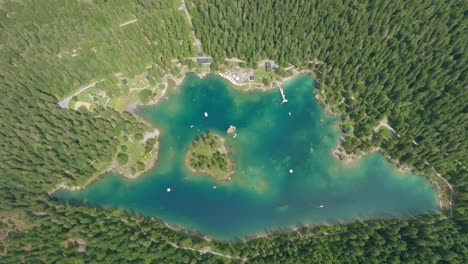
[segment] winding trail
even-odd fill
[[[230,255],[224,254],[214,251],[208,246],[201,249],[197,249],[189,247],[183,247],[171,242],[166,242],[175,248],[188,250],[200,253],[201,254],[205,254],[209,253],[210,254],[224,257],[235,261],[240,263],[244,263],[259,256],[269,249],[275,245],[271,244],[267,247],[260,251],[256,254],[249,257],[245,257],[243,258]]]
[[[224,254],[217,252],[214,251],[208,246],[201,249],[197,249],[189,247],[185,247],[177,245],[176,243],[168,242],[166,242],[170,245],[175,248],[188,250],[200,253],[200,254],[204,254],[208,253],[214,255],[220,256],[237,261],[238,262],[242,262],[242,263],[248,260],[247,258],[243,258],[237,257],[230,255]]]
[[[199,53],[200,52],[202,51],[202,47],[201,40],[196,37],[192,22],[191,16],[186,7],[186,5],[185,0],[181,0],[181,4],[178,9],[184,12],[189,24],[191,28],[191,34],[193,35],[194,39],[194,44],[198,49]]]
[[[436,175],[445,182],[450,190],[450,194],[449,209],[450,210],[449,217],[452,217],[453,213],[452,203],[453,199],[453,191],[454,193],[453,187],[440,173],[436,171],[434,167],[432,167],[433,170]],[[390,130],[392,133],[398,137],[400,137],[396,132],[388,123],[388,118],[386,117],[385,116],[373,130],[375,132],[377,132],[379,128],[383,126]],[[413,140],[412,143],[416,145],[418,145],[418,143],[417,142]],[[426,161],[424,162],[428,165],[431,165]],[[442,192],[442,189],[438,191]]]
[[[182,10],[185,14],[187,18],[188,22],[190,26],[190,27],[194,27],[193,26],[192,22],[191,17],[186,7],[185,1],[183,0],[182,1],[181,7],[180,5],[178,9],[178,10]]]
[[[207,246],[200,249],[189,247],[180,246],[175,243],[167,241],[168,244],[175,248],[188,250],[200,253],[201,254],[210,254],[224,257],[235,261],[240,263],[244,263],[255,258],[259,256],[275,245],[274,243],[273,243],[266,247],[262,250],[255,254],[250,256],[241,258],[241,257],[229,255],[214,251],[211,247]],[[299,234],[300,238],[296,239],[289,239],[290,242],[293,242],[297,240],[302,240],[324,236],[340,235],[349,231],[339,231],[337,232],[329,233],[325,232],[320,234],[310,234],[303,236],[300,232],[296,232]]]

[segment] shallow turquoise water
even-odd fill
[[[107,176],[79,192],[59,190],[53,195],[60,200],[108,208],[117,207],[148,216],[158,217],[167,222],[217,239],[229,239],[242,238],[280,229],[290,228],[303,224],[337,223],[358,219],[400,217],[408,217],[437,210],[437,195],[435,189],[422,177],[398,173],[395,167],[378,154],[369,155],[349,165],[342,164],[329,153],[338,142],[338,121],[325,113],[314,97],[314,82],[309,76],[301,76],[286,84],[284,88],[289,103],[282,104],[279,90],[243,93],[230,88],[222,79],[212,76],[201,79],[189,75],[179,92],[169,92],[167,100],[163,100],[155,106],[142,107],[139,113],[161,130],[160,157],[153,169],[137,179],[131,180],[115,175]],[[207,130],[212,130],[226,136],[227,146],[232,149],[236,170],[230,183],[216,183],[207,176],[193,175],[184,167],[184,157],[186,149],[195,136]],[[238,136],[233,138],[225,133],[230,124],[236,126]],[[208,117],[204,117],[204,112],[208,112]],[[171,192],[165,192],[169,186]]]

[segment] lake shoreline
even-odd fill
[[[426,215],[438,215],[442,218],[446,217],[444,214],[438,211],[430,212],[423,212],[410,216],[395,216],[382,214],[379,216],[373,216],[363,217],[361,216],[346,220],[342,219],[334,221],[331,221],[314,224],[306,224],[300,223],[288,227],[276,228],[272,228],[263,232],[259,232],[253,235],[249,235],[233,238],[215,238],[200,231],[193,230],[189,227],[184,227],[183,224],[177,224],[164,220],[158,216],[151,216],[135,213],[125,209],[122,210],[128,214],[136,216],[163,224],[167,228],[172,231],[199,238],[205,242],[229,242],[236,243],[241,242],[246,242],[257,239],[266,238],[277,235],[292,235],[297,234],[298,236],[297,240],[303,240],[318,235],[313,233],[307,234],[301,233],[301,229],[306,229],[312,232],[314,230],[318,228],[327,227],[346,225],[358,222],[375,221],[381,221],[396,220],[401,221],[414,219]],[[92,205],[81,202],[76,203],[80,206],[92,207],[103,210],[112,210],[100,206]],[[334,233],[322,233],[325,235],[332,235],[346,233],[341,231]],[[70,188],[74,188],[72,187],[67,187],[64,189]]]
[[[374,153],[378,153],[382,154],[385,158],[387,160],[396,167],[396,169],[399,174],[410,173],[417,177],[422,177],[426,179],[436,188],[438,199],[439,209],[443,211],[451,209],[451,203],[450,199],[442,188],[437,181],[431,178],[420,173],[415,169],[408,165],[401,164],[396,160],[393,159],[387,154],[379,147],[375,147],[370,150],[357,154],[350,153],[349,155],[341,145],[344,139],[340,137],[340,141],[338,142],[336,147],[331,150],[331,154],[345,165],[350,165],[355,162],[364,157],[370,155]]]
[[[98,179],[99,178],[112,171],[112,165],[108,169],[101,173],[96,177],[92,177],[90,181],[81,186],[68,186],[64,183],[58,184],[49,194],[49,195],[58,190],[63,189],[73,191],[77,191],[81,190]],[[150,124],[152,128],[153,126],[151,123],[136,114],[137,107],[141,105],[143,106],[154,105],[161,101],[163,98],[167,98],[167,91],[170,87],[166,86],[162,93],[156,96],[156,98],[148,103],[144,104],[136,103],[133,113],[139,118]],[[341,153],[344,157],[344,159],[339,159],[348,164],[362,157],[376,151],[380,151],[380,148],[374,148],[373,151],[357,154],[348,154],[345,152]],[[187,78],[187,74],[192,74],[200,78],[204,78],[209,75],[213,76],[217,76],[217,73],[198,73],[188,70],[183,73],[183,77],[178,77],[176,83],[177,89],[179,89],[184,80]],[[244,90],[230,83],[229,87],[239,91],[247,92],[259,90],[262,91],[268,91],[279,87],[273,85],[270,87],[263,87],[263,88]],[[264,233],[250,237],[246,237],[244,241],[276,234],[283,233],[283,228],[280,229]],[[335,116],[339,116],[339,114],[331,112],[330,108],[324,106],[325,102],[321,100],[321,97],[316,95],[321,91],[318,87],[315,90],[316,97],[315,97],[326,112]],[[324,226],[321,224],[306,224],[302,225],[299,225],[295,227],[284,229],[286,233],[293,233],[300,228],[305,227],[312,228],[316,226]],[[280,85],[303,74],[309,74],[314,76],[312,71],[301,71],[291,76],[283,78]],[[127,178],[133,179],[138,177],[152,168],[156,162],[155,159],[153,165],[146,169],[131,177],[126,177],[126,175],[120,175]],[[331,152],[335,152],[342,142],[343,138],[342,137],[336,148]],[[192,232],[188,229],[182,228],[182,231],[196,234],[196,232]],[[207,240],[212,240],[201,234],[200,238]],[[358,221],[361,219],[357,218],[348,222]],[[410,168],[405,168],[403,172],[407,172]],[[338,223],[334,224],[323,224],[328,225],[344,224],[342,223]],[[336,158],[338,158],[337,154],[333,153]],[[187,163],[184,164],[190,169]],[[393,165],[397,163],[392,161]],[[438,193],[440,198],[440,189]],[[160,220],[164,223],[170,223]],[[165,80],[169,81],[169,77]]]
[[[99,171],[89,178],[87,180],[84,184],[78,185],[74,185],[70,186],[64,182],[59,183],[47,193],[49,196],[58,190],[79,191],[83,190],[85,188],[107,174],[113,172],[120,175],[122,177],[129,179],[135,179],[153,168],[159,158],[159,151],[160,139],[159,141],[160,131],[156,128],[151,132],[145,131],[143,135],[144,136],[143,143],[144,143],[149,139],[157,137],[157,139],[150,153],[150,159],[145,162],[145,169],[131,174],[128,170],[124,170],[122,165],[119,165],[114,156],[109,165],[102,171]],[[148,124],[149,124],[146,120],[143,121]],[[150,123],[151,128],[153,126]]]
[[[340,141],[338,142],[336,147],[330,153],[338,160],[342,162],[346,165],[349,165],[365,156],[369,155],[376,152],[382,153],[387,160],[396,166],[397,171],[401,174],[406,173],[413,173],[418,174],[418,172],[412,167],[408,165],[404,165],[393,159],[389,155],[384,153],[380,147],[375,147],[371,150],[356,154],[354,153],[347,153],[342,146],[345,137],[340,137]],[[312,76],[317,85],[318,85],[316,76],[313,70],[306,70],[297,70],[290,76],[284,77],[279,81],[274,82],[270,87],[264,85],[256,88],[242,89],[236,84],[227,78],[218,73],[219,76],[230,83],[230,87],[238,91],[247,92],[259,90],[262,91],[268,91],[277,88],[281,85],[283,85],[288,81],[293,79],[303,74]],[[443,190],[443,188],[435,181],[429,177],[422,175],[419,177],[423,177],[431,182],[437,190],[439,206],[439,210],[447,210],[451,209],[451,202]],[[341,117],[344,116],[340,113],[333,111],[329,105],[327,104],[325,95],[320,87],[316,87],[315,92],[315,97],[327,114],[336,117]]]
[[[244,83],[239,83],[231,77],[230,79],[229,71],[221,72],[220,70],[212,71],[206,65],[202,65],[201,70],[197,71],[191,69],[186,65],[179,63],[176,66],[181,68],[180,72],[176,76],[171,73],[166,74],[162,79],[161,83],[165,87],[155,97],[146,103],[138,101],[130,101],[125,107],[126,111],[133,113],[139,119],[149,123],[137,114],[138,107],[155,105],[163,99],[168,99],[167,93],[170,87],[172,81],[175,85],[174,90],[180,89],[180,87],[189,74],[193,74],[199,78],[204,78],[207,76],[217,76],[227,81],[232,89],[243,92],[260,91],[267,91],[278,88],[285,83],[303,74],[312,76],[316,84],[315,97],[320,103],[326,113],[336,117],[342,117],[343,114],[333,110],[318,82],[317,77],[313,69],[301,68],[296,68],[295,64],[285,68],[289,76],[283,76],[275,75],[270,84],[266,85],[257,81],[249,80]],[[357,154],[355,153],[348,154],[341,145],[344,139],[342,137],[332,153],[335,157],[347,164],[359,159],[364,156],[377,151],[383,154],[387,159],[397,166],[399,172],[403,173],[410,172],[418,172],[412,167],[407,165],[403,165],[392,159],[378,147],[374,147],[372,150]],[[424,173],[422,176],[434,183],[438,191],[439,205],[440,209],[447,209],[451,208],[451,200],[448,199],[447,188],[431,176]],[[147,171],[147,169],[134,175],[123,175],[124,177],[135,178]],[[272,60],[264,59],[257,62],[260,68],[266,62]],[[68,187],[74,190],[79,190],[78,187],[85,187],[90,183],[87,183],[82,186],[74,186]],[[234,60],[226,60],[226,62],[239,63],[243,61],[236,59]],[[101,173],[107,173],[112,170],[113,165],[111,163],[108,169]],[[316,60],[308,63],[319,64],[324,62]]]
[[[179,89],[189,74],[194,75],[201,79],[210,76],[216,76],[221,78],[227,82],[232,89],[243,92],[262,91],[267,91],[278,88],[278,86],[283,85],[287,82],[301,75],[309,75],[313,77],[314,81],[317,81],[313,70],[295,70],[292,75],[283,77],[279,80],[275,80],[270,86],[263,85],[257,85],[248,89],[242,89],[242,87],[237,85],[227,78],[223,77],[221,72],[217,71],[213,72],[204,71],[199,73],[184,67],[178,77],[170,73],[163,78],[165,86],[161,93],[147,103],[135,102],[130,102],[126,109],[139,119],[152,127],[152,124],[137,114],[137,109],[141,106],[152,106],[158,104],[163,98],[167,99],[167,94],[170,80],[174,81],[176,88],[174,89]],[[345,164],[349,164],[365,156],[374,152],[383,152],[380,148],[375,146],[373,150],[357,154],[348,154],[341,145],[344,139],[342,136],[337,145],[332,151],[333,156]],[[321,88],[317,87],[315,90],[315,97],[320,103],[326,113],[332,116],[339,117],[343,115],[333,111],[330,106],[326,103],[326,99]],[[446,209],[450,208],[450,203],[442,193],[442,189],[437,183],[433,183],[437,186],[439,201],[439,208]],[[59,184],[49,192],[49,194],[61,188],[74,191],[80,190],[96,180],[94,180],[81,186],[68,186],[64,183]],[[399,173],[413,172],[415,170],[409,166],[401,166],[387,155],[384,155],[387,159],[397,166]],[[151,168],[147,169],[129,177],[126,174],[121,176],[128,178],[136,178],[143,174]],[[105,174],[113,171],[112,163],[107,169],[99,174]],[[428,179],[428,177],[422,176]]]

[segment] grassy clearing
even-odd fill
[[[132,102],[143,103],[147,103],[150,101],[168,85],[164,83],[156,83],[156,81],[149,82],[145,77],[149,74],[145,71],[131,79],[128,77],[122,75],[117,78],[115,78],[111,81],[107,79],[103,85],[99,84],[86,90],[74,97],[70,101],[69,107],[74,110],[76,102],[83,102],[91,104],[90,111],[92,111],[98,105],[105,107],[110,107],[121,112],[127,110],[127,106]],[[154,96],[150,98],[145,97],[147,102],[142,102],[140,93],[146,90],[152,92]],[[121,81],[124,79],[128,82],[125,84]]]
[[[133,102],[140,102],[138,93],[133,92],[135,93],[131,93],[124,95],[120,96],[111,98],[108,103],[107,106],[112,108],[120,112],[124,111],[126,110],[128,105]]]
[[[137,89],[145,87],[150,87],[150,83],[149,82],[145,77],[148,73],[146,72],[144,72],[138,75],[133,78],[125,78],[129,82],[125,85],[130,89]],[[124,86],[122,82],[121,83],[120,81],[119,86],[122,90]]]
[[[254,70],[254,82],[262,83],[264,80],[266,78],[272,81],[276,78],[276,74],[274,71],[268,72],[266,71],[265,67],[261,66],[258,69]]]

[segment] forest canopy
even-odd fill
[[[346,136],[342,145],[348,153],[362,153],[378,146],[393,159],[399,163],[413,167],[416,171],[437,180],[436,173],[443,175],[449,182],[456,185],[460,192],[465,193],[468,157],[467,153],[468,143],[466,139],[468,123],[466,104],[468,100],[467,80],[468,72],[466,45],[468,41],[466,13],[468,5],[466,1],[350,1],[262,1],[241,0],[228,2],[217,0],[190,0],[190,9],[196,33],[201,40],[205,51],[218,59],[236,57],[246,61],[252,65],[263,59],[275,59],[282,67],[291,65],[311,67],[320,87],[319,95],[331,111],[339,114],[342,119],[342,129]],[[382,130],[375,132],[374,128],[386,118],[397,133],[389,137],[385,137]],[[466,203],[467,196],[459,195],[459,202]]]
[[[396,263],[400,262],[447,263],[462,263],[467,261],[466,165],[468,161],[466,133],[468,125],[466,106],[468,100],[466,44],[468,40],[466,15],[468,2],[464,1],[342,1],[290,0],[256,1],[188,0],[184,2],[190,13],[196,35],[201,40],[203,50],[220,64],[224,58],[239,57],[252,66],[259,60],[269,58],[284,66],[309,67],[314,73],[324,105],[341,116],[345,139],[342,145],[350,153],[359,153],[378,146],[393,159],[431,177],[437,171],[455,187],[453,216],[441,214],[419,216],[414,219],[359,221],[345,225],[304,228],[288,234],[279,234],[238,242],[206,241],[199,236],[171,229],[162,222],[114,209],[102,209],[64,204],[49,198],[49,192],[60,183],[79,185],[96,176],[117,156],[125,163],[121,138],[148,130],[149,126],[133,114],[99,106],[91,112],[60,109],[58,101],[84,85],[103,80],[101,85],[109,94],[114,90],[115,74],[122,72],[131,77],[151,66],[161,72],[170,70],[171,60],[194,56],[197,51],[191,26],[180,6],[184,1],[160,0],[79,0],[7,0],[0,2],[0,191],[0,263],[83,262],[102,263],[226,263],[248,261],[254,263]],[[372,130],[385,117],[396,132]],[[222,255],[199,253],[208,247]],[[145,92],[140,95],[146,100],[150,96]],[[150,140],[149,149],[156,143]]]

